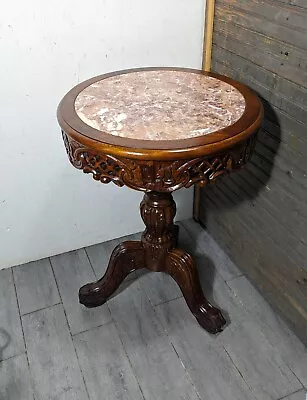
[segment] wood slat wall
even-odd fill
[[[263,101],[265,109],[265,118],[252,160],[242,171],[233,174],[202,190],[200,219],[209,231],[227,251],[238,265],[258,287],[263,294],[291,325],[300,338],[307,344],[307,204],[306,200],[307,176],[307,0],[216,0],[213,48],[212,70],[232,77],[248,85],[259,94]]]

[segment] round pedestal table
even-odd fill
[[[172,196],[172,191],[190,187],[194,184],[207,185],[221,175],[242,167],[249,160],[254,146],[256,133],[262,120],[263,110],[260,100],[252,91],[242,84],[224,76],[197,70],[177,68],[144,68],[110,73],[95,77],[79,84],[66,94],[58,108],[58,119],[69,159],[73,166],[91,174],[95,180],[105,183],[112,182],[118,186],[126,186],[145,193],[139,208],[146,228],[140,241],[124,241],[113,250],[105,275],[99,280],[81,287],[79,293],[79,301],[87,307],[97,307],[106,302],[130,272],[143,268],[166,273],[172,276],[181,289],[187,305],[202,327],[212,333],[220,332],[226,321],[219,310],[209,303],[203,293],[193,259],[185,250],[177,247],[178,228],[173,222],[176,211],[176,206]]]

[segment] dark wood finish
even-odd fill
[[[191,311],[201,326],[209,332],[214,333],[221,331],[225,321],[220,311],[209,303],[203,293],[192,257],[185,251],[175,248],[178,232],[173,222],[176,211],[176,206],[171,193],[147,192],[140,206],[142,218],[146,226],[141,241],[129,241],[122,243],[116,247],[111,256],[107,270],[104,276],[96,282],[90,283],[80,288],[79,295],[80,302],[87,307],[96,307],[104,304],[117,289],[130,272],[141,268],[146,268],[152,271],[168,273],[178,284]]]
[[[79,302],[89,308],[96,307],[104,304],[113,293],[117,290],[120,285],[129,274],[135,270],[145,267],[145,256],[143,247],[140,241],[129,241],[119,244],[112,253],[106,273],[101,279],[96,282],[87,284],[80,288],[79,293]]]
[[[98,131],[83,123],[76,114],[73,103],[81,90],[96,81],[121,73],[126,73],[130,71],[123,71],[93,78],[75,87],[63,99],[58,109],[58,119],[62,129],[63,138],[69,158],[73,166],[93,175],[94,179],[104,183],[112,182],[119,186],[127,186],[146,193],[140,207],[142,218],[146,226],[141,241],[125,242],[116,247],[113,252],[105,275],[97,282],[87,284],[80,289],[79,298],[81,303],[88,307],[95,307],[104,303],[116,290],[129,273],[140,268],[169,273],[180,287],[188,306],[201,326],[211,333],[218,333],[225,323],[222,313],[210,304],[204,296],[192,257],[183,250],[177,248],[178,228],[172,223],[177,209],[170,192],[184,187],[188,188],[198,181],[203,186],[215,181],[218,177],[240,168],[250,159],[255,143],[255,135],[263,116],[262,105],[258,98],[245,86],[224,76],[206,73],[202,71],[181,69],[193,73],[209,75],[225,81],[234,86],[244,95],[246,106],[243,116],[235,124],[219,131],[207,135],[189,139],[164,141],[137,140],[118,137]]]
[[[188,306],[200,325],[210,333],[219,333],[226,322],[220,310],[211,305],[204,296],[199,280],[197,269],[191,256],[186,252],[180,249],[173,249],[167,254],[166,263],[166,268],[165,272],[169,273],[179,286],[182,292]]]
[[[167,160],[135,160],[128,158],[118,157],[107,154],[101,154],[91,148],[85,147],[82,144],[71,138],[63,131],[62,133],[68,156],[72,164],[75,168],[82,169],[84,173],[91,173],[94,179],[104,183],[108,183],[112,182],[118,186],[125,185],[136,190],[145,191],[171,192],[179,189],[183,187],[188,188],[197,182],[202,186],[214,181],[220,176],[224,174],[240,168],[248,161],[252,153],[255,142],[255,135],[250,136],[248,139],[235,145],[228,150],[211,156],[176,160],[171,161]]]
[[[307,344],[307,208],[306,203],[307,141],[306,137],[307,119],[307,43],[305,39],[307,35],[307,1],[277,0],[255,0],[248,2],[241,0],[216,0],[216,9],[213,40],[212,67],[215,72],[225,74],[250,86],[262,98],[265,114],[264,122],[259,132],[253,157],[245,169],[223,181],[219,185],[202,190],[200,219],[208,230],[271,304],[289,324],[302,341]]]

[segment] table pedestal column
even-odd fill
[[[117,246],[112,253],[106,273],[101,279],[96,282],[85,285],[79,290],[79,301],[87,307],[95,307],[103,304],[113,294],[129,273],[137,269],[146,268],[152,271],[168,273],[178,284],[189,308],[201,326],[209,332],[216,333],[220,331],[225,322],[220,310],[212,306],[204,296],[199,280],[197,270],[191,256],[183,250],[177,248],[178,228],[173,222],[176,211],[176,206],[171,193],[148,192],[144,196],[140,206],[142,218],[146,226],[141,241],[126,241]]]

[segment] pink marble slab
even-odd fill
[[[81,120],[88,125],[103,132],[122,137],[146,140],[170,140],[190,138],[209,134],[233,124],[242,116],[245,108],[245,101],[243,96],[236,88],[218,79],[195,73],[180,71],[157,70],[159,71],[141,71],[118,75],[96,82],[84,89],[77,97],[75,103],[76,112]]]

